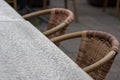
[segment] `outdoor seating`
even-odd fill
[[[46,31],[42,33],[44,34],[48,37],[51,38],[59,36],[64,34],[66,30],[66,29],[71,22],[72,22],[74,17],[73,18],[73,14],[70,10],[61,8],[54,8],[52,9],[48,9],[40,11],[33,12],[25,15],[23,15],[24,20],[25,19],[27,19],[39,16],[41,15],[50,14],[50,17],[48,26]]]
[[[116,0],[116,7],[115,16],[118,16],[119,14],[119,12],[120,0]],[[106,8],[108,4],[109,0],[105,0],[104,4],[103,11],[106,11]]]
[[[50,41],[46,36],[42,34],[42,32],[38,30],[38,29],[29,22],[24,19],[10,6],[4,1],[6,0],[0,0],[0,80],[94,80],[86,73],[76,64],[63,52]],[[67,24],[73,19],[73,15],[70,16],[69,10],[61,10],[61,12],[57,12],[56,9],[54,12],[50,11],[53,13],[57,13],[55,14],[58,15],[64,14],[65,18],[64,19],[66,20],[61,20],[60,25],[63,21],[66,25]],[[59,19],[57,16],[56,20]],[[70,21],[69,19],[72,17],[72,18]],[[25,0],[20,0],[23,1]]]
[[[72,0],[74,12],[75,17],[75,21],[78,22],[79,21],[78,16],[78,11],[77,4],[77,0]],[[68,9],[68,0],[64,0],[65,8]],[[44,0],[43,4],[43,8],[46,9],[47,1],[48,0]]]
[[[5,0],[9,3],[12,3],[15,10],[17,10],[17,0]]]
[[[108,72],[118,51],[119,45],[119,43],[117,39],[112,35],[106,32],[90,30],[85,30],[87,31],[83,31],[66,34],[55,38],[52,38],[51,41],[55,42],[59,42],[70,39],[75,38],[81,37],[81,40],[79,52],[77,57],[76,62],[79,66],[83,68],[83,70],[89,73],[89,75],[90,75],[96,80],[104,80],[104,79]]]

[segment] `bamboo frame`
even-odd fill
[[[62,14],[60,15],[65,14],[67,14],[67,18],[61,22],[61,23],[56,26],[53,27],[55,28],[52,28],[42,33],[45,34],[43,35],[50,36],[51,34],[55,34],[53,33],[57,32],[62,29],[69,25],[72,21],[73,19],[73,14],[70,10],[61,8],[52,8],[54,9],[50,9],[39,11],[34,12],[24,15],[23,16],[24,19],[28,19],[42,15],[50,14],[56,12],[58,12]],[[62,20],[62,15],[61,18]],[[53,19],[53,18],[52,17],[52,19]]]

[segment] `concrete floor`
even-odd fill
[[[78,11],[79,23],[76,23],[75,21],[68,27],[67,32],[68,33],[77,31],[88,30],[99,30],[111,33],[112,34],[117,37],[120,42],[120,20],[119,20],[120,18],[114,16],[114,14],[115,8],[107,8],[107,11],[106,12],[102,12],[102,8],[100,8],[94,7],[88,4],[86,0],[77,0],[78,8],[79,10]],[[61,48],[69,57],[75,61],[76,56],[79,48],[79,41],[81,40],[77,39],[72,40],[66,41],[65,42],[61,44]],[[120,54],[118,54],[117,57],[116,57],[111,69],[108,74],[106,78],[106,80],[120,80]],[[51,2],[50,6],[48,8],[64,7],[64,0],[50,0]],[[44,31],[46,27],[45,28],[46,24],[42,23],[41,22],[41,26],[37,27],[40,31]],[[69,2],[69,9],[73,11],[72,2],[71,0]]]

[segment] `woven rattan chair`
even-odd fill
[[[50,14],[50,17],[48,27],[46,31],[44,32],[43,32],[47,37],[51,38],[62,35],[65,33],[66,29],[71,22],[72,22],[73,18],[73,14],[70,10],[61,8],[52,8],[54,9],[50,9],[39,11],[38,11],[28,14],[24,15],[23,18],[27,19],[42,15],[49,14]]]
[[[120,0],[116,0],[116,7],[115,16],[118,16],[119,14],[119,12]],[[109,0],[105,0],[104,4],[103,11],[106,11],[106,8],[108,4]]]
[[[78,15],[77,0],[72,0],[73,7],[74,9],[75,21],[78,22],[79,22]],[[46,9],[47,1],[48,0],[44,0],[43,3],[43,8]],[[68,9],[68,0],[64,0],[65,8]]]
[[[13,6],[16,11],[17,9],[17,0],[5,0],[9,3],[13,3]]]
[[[77,57],[76,62],[79,66],[83,68],[83,70],[87,72],[96,80],[104,80],[105,77],[109,70],[116,55],[118,50],[119,44],[118,40],[112,35],[108,33],[100,31],[85,30],[87,31],[76,32],[68,34],[54,38],[51,39],[51,41],[56,42],[60,42],[64,40],[75,38],[81,37],[81,40],[79,52]]]

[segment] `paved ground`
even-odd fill
[[[108,9],[107,7],[107,12],[102,12],[102,8],[97,8],[92,6],[88,4],[86,0],[78,0],[78,5],[79,11],[78,9],[79,13],[78,11],[79,17],[78,15],[79,19],[79,23],[73,22],[69,27],[67,31],[67,33],[78,31],[85,30],[99,30],[108,32],[112,34],[117,37],[120,42],[120,20],[119,20],[120,18],[114,17],[114,13],[115,9],[114,8],[110,8]],[[61,44],[61,48],[68,56],[74,60],[75,60],[77,52],[78,52],[79,44],[80,39],[79,41],[79,39],[75,39],[73,40],[67,41]],[[109,73],[106,78],[106,80],[120,80],[120,54],[118,54]],[[58,7],[64,7],[64,3],[63,5],[64,0],[50,0],[51,2],[51,6],[50,4],[49,8]],[[47,24],[41,23],[42,27],[36,27],[42,31],[44,31],[46,27],[43,26],[47,26],[45,25]],[[69,9],[72,10],[73,10],[72,6],[72,2],[70,0],[69,3]]]

